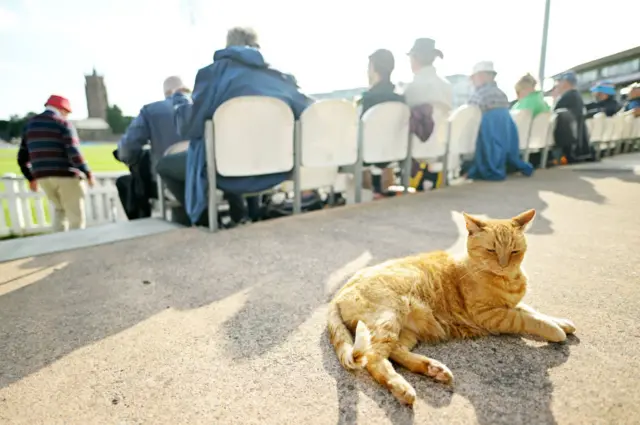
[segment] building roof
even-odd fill
[[[624,59],[631,58],[636,56],[640,56],[640,46],[636,47],[619,52],[587,62],[578,65],[571,68],[570,69],[576,72],[578,72],[595,68],[608,64],[624,60]],[[554,78],[566,71],[566,70],[553,75],[553,79]]]
[[[73,125],[78,129],[85,130],[110,130],[109,124],[104,120],[100,118],[87,118],[85,119],[72,121]]]

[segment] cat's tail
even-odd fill
[[[335,350],[341,364],[347,369],[353,370],[363,368],[367,363],[366,352],[370,349],[371,339],[370,331],[362,321],[358,321],[354,342],[350,332],[344,323],[337,303],[332,301],[329,306],[328,319],[328,327],[330,336],[330,340]]]

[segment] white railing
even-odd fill
[[[0,237],[10,235],[23,235],[49,232],[52,228],[52,218],[54,213],[54,207],[48,200],[42,190],[38,192],[31,192],[24,177],[9,173],[0,177]],[[127,172],[111,172],[109,173],[94,173],[96,183],[93,188],[89,188],[84,181],[87,226],[93,226],[110,222],[127,220],[120,202],[114,180]]]

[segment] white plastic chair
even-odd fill
[[[436,172],[442,171],[444,176],[448,175],[449,134],[449,111],[434,106],[432,115],[434,122],[434,128],[432,133],[428,140],[423,143],[417,136],[412,135],[410,148],[411,152],[411,157],[417,160],[429,160],[429,171]],[[447,180],[445,176],[445,185]]]
[[[365,113],[360,121],[358,136],[358,157],[356,162],[354,182],[355,188],[355,203],[360,203],[362,199],[362,172],[364,163],[403,162],[402,171],[403,186],[407,189],[409,178],[407,171],[410,166],[409,158],[410,128],[409,124],[410,116],[410,110],[408,106],[400,102],[384,102],[374,106]]]
[[[551,112],[541,112],[532,121],[527,151],[525,157],[525,161],[528,161],[529,155],[533,153],[541,152],[541,160],[540,167],[545,169],[550,147],[553,145],[552,135],[553,127],[555,120]]]
[[[624,115],[620,114],[617,114],[610,118],[613,122],[613,127],[611,137],[611,142],[610,147],[615,150],[613,152],[616,154],[620,152],[624,139],[623,135],[624,131]]]
[[[634,131],[635,117],[633,116],[633,112],[628,112],[623,114],[623,120],[622,141],[621,145],[625,153],[632,149]]]
[[[206,123],[205,130],[205,142],[207,158],[207,169],[209,188],[208,205],[209,227],[211,231],[216,231],[218,226],[217,183],[217,174],[228,177],[257,176],[292,171],[294,161],[294,117],[290,106],[279,99],[261,96],[244,96],[232,99],[222,104],[214,113],[213,120]]]
[[[525,161],[528,159],[528,154],[527,150],[529,139],[529,137],[533,119],[533,116],[531,110],[525,110],[517,110],[511,111],[511,115],[513,120],[516,125],[518,131],[519,141],[519,148],[520,152],[524,154]]]
[[[449,115],[449,153],[448,170],[457,178],[463,161],[468,160],[472,160],[475,154],[477,140],[482,118],[482,113],[479,107],[475,105],[462,105]]]
[[[293,180],[294,202],[294,214],[301,212],[301,191],[326,187],[333,187],[338,177],[338,168],[342,166],[353,165],[357,160],[358,112],[353,103],[345,100],[331,99],[318,101],[305,109],[297,123]]]

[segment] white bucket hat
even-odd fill
[[[472,75],[476,74],[480,72],[487,72],[495,74],[493,75],[497,74],[497,73],[494,68],[494,63],[491,61],[482,61],[477,63],[473,66],[472,73]]]

